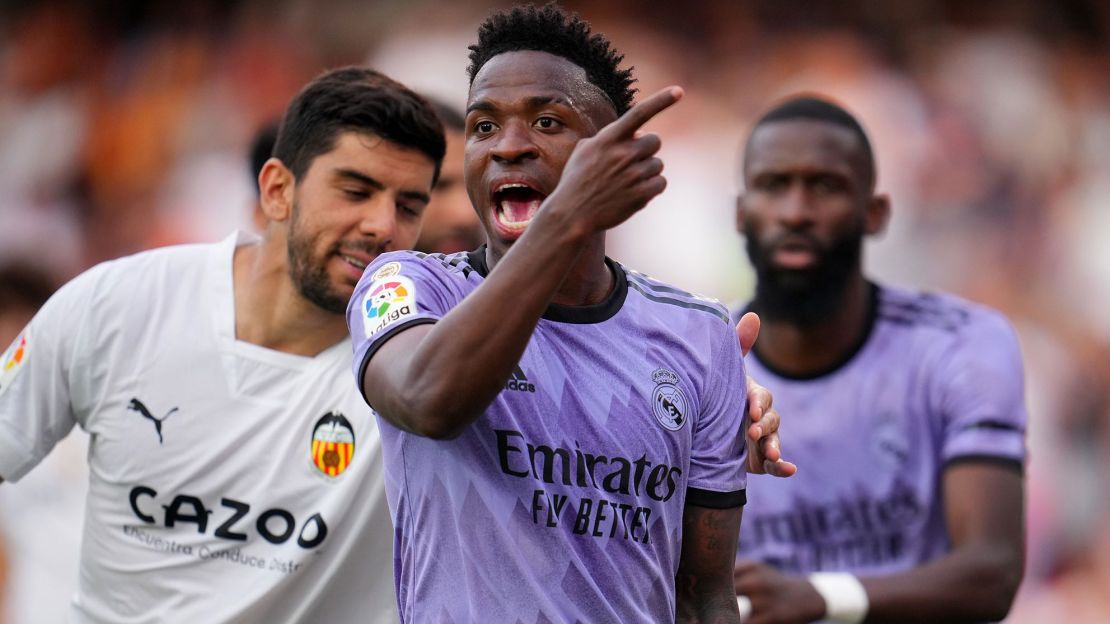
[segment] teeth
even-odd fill
[[[523,220],[517,221],[513,219],[513,211],[508,201],[501,201],[499,208],[499,219],[502,224],[511,229],[524,229],[537,212],[542,202],[539,200],[534,200],[528,203],[527,217]]]
[[[522,188],[531,188],[525,184],[519,183],[508,183],[502,185],[498,187],[497,192],[503,191],[507,189]]]
[[[360,269],[366,269],[367,264],[355,258],[349,256],[343,255],[342,258],[347,262],[355,266]]]

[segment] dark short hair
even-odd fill
[[[333,149],[340,133],[350,131],[376,135],[401,146],[415,149],[425,154],[433,161],[437,179],[446,147],[443,126],[429,103],[403,85],[372,69],[352,66],[327,71],[316,78],[301,90],[290,103],[281,122],[273,152],[298,179],[304,175],[314,158]]]
[[[752,132],[752,137],[759,127],[775,122],[802,119],[816,120],[833,124],[851,131],[858,139],[866,170],[864,171],[868,184],[874,184],[876,173],[875,161],[870,141],[864,129],[855,117],[842,107],[828,100],[808,95],[791,97],[772,108],[757,120]],[[750,136],[744,154],[752,143]]]
[[[589,81],[601,90],[610,100],[619,116],[631,107],[636,89],[631,87],[635,80],[632,76],[632,68],[619,69],[624,56],[615,50],[607,38],[600,34],[591,32],[589,24],[574,14],[568,14],[553,3],[539,8],[533,5],[521,6],[495,13],[485,20],[479,28],[477,43],[470,46],[470,64],[467,71],[471,85],[479,70],[493,57],[506,52],[526,50],[546,52],[566,59],[584,69]]]
[[[279,122],[275,121],[261,127],[255,135],[252,141],[249,152],[250,168],[257,190],[257,183],[258,177],[266,161],[272,156],[279,128]]]

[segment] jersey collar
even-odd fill
[[[614,287],[604,300],[596,304],[581,306],[550,304],[541,317],[546,320],[565,323],[582,324],[591,324],[603,322],[613,317],[620,311],[627,296],[628,284],[625,269],[617,262],[606,256],[605,262],[616,279]],[[484,244],[477,249],[467,253],[469,264],[484,278],[488,276],[489,270],[486,260],[486,245]]]

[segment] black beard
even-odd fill
[[[813,269],[801,270],[783,269],[772,266],[769,250],[759,246],[753,235],[746,238],[747,253],[757,275],[756,293],[750,309],[770,320],[780,320],[799,326],[812,327],[832,317],[843,302],[846,290],[853,276],[860,271],[862,252],[862,229],[858,234],[852,233],[834,242],[830,248],[819,247],[817,262]]]
[[[288,259],[290,276],[295,286],[302,296],[321,309],[334,314],[345,314],[348,302],[346,298],[335,292],[326,269],[326,259],[339,249],[337,248],[329,251],[320,263],[313,262],[313,240],[309,238],[302,238],[297,235],[296,225],[299,214],[299,206],[295,203],[293,209],[288,238]]]

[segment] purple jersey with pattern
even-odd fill
[[[924,294],[886,287],[872,288],[872,326],[858,351],[832,370],[807,379],[784,377],[750,353],[748,360],[749,374],[773,392],[775,405],[783,416],[780,432],[789,458],[799,465],[799,473],[790,479],[752,477],[747,494],[752,504],[743,521],[738,558],[763,560],[789,573],[804,574],[820,570],[880,575],[908,569],[948,552],[949,544],[940,489],[943,469],[958,461],[1003,462],[1021,471],[1025,456],[1024,435],[1027,416],[1023,400],[1023,373],[1017,341],[1006,319],[996,311],[950,296]]]
[[[745,502],[745,448],[740,428],[747,401],[743,362],[724,307],[670,287],[608,261],[617,281],[613,292],[599,305],[580,307],[550,306],[538,324],[516,369],[488,410],[455,440],[434,440],[401,431],[379,416],[384,452],[387,491],[395,526],[395,572],[401,618],[407,622],[673,622],[684,504],[731,508]],[[373,353],[393,335],[414,324],[435,322],[481,285],[487,272],[483,250],[446,256],[404,252],[383,254],[366,271],[347,310],[358,378]]]

